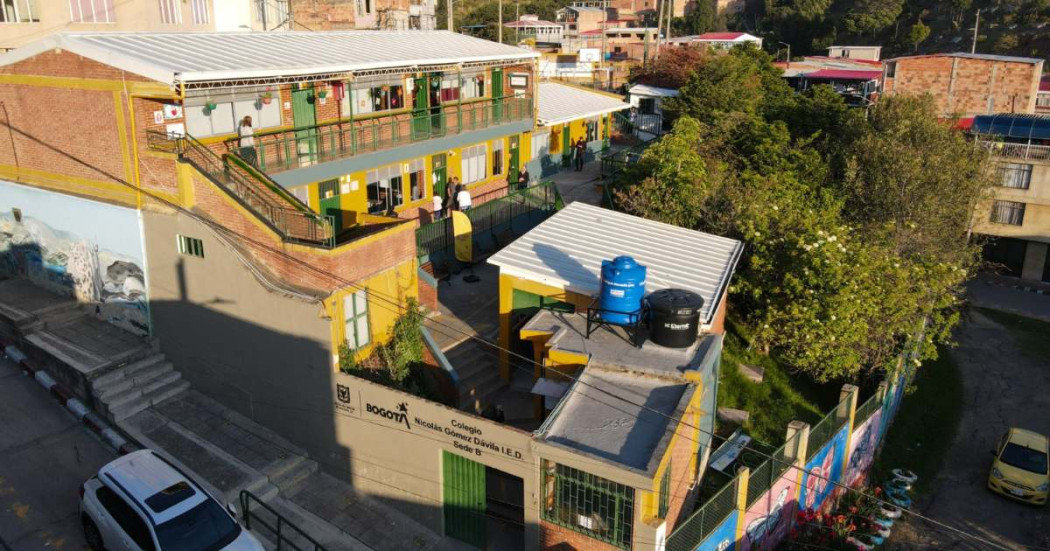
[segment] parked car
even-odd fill
[[[170,463],[150,450],[140,450],[121,457],[103,466],[95,476],[85,482],[80,489],[81,518],[87,544],[94,551],[263,551],[263,546],[255,537],[240,526],[232,514],[191,479]]]
[[[1031,504],[1044,505],[1050,492],[1050,439],[1038,433],[1018,428],[1011,428],[1001,439],[996,449],[992,451],[994,458],[987,486],[993,491],[1016,500]]]

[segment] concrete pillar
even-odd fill
[[[1041,281],[1048,251],[1048,244],[1034,241],[1027,241],[1025,257],[1023,264],[1021,278],[1024,280]]]
[[[849,464],[855,420],[855,416],[859,394],[859,390],[857,386],[850,384],[844,384],[840,392],[840,403],[836,411],[836,418],[839,420],[845,420],[847,428],[847,434],[845,448],[843,456],[841,473],[846,473]],[[837,495],[836,491],[833,495]]]
[[[745,516],[748,504],[747,500],[750,477],[750,468],[744,467],[737,471],[738,482],[737,491],[735,498],[736,505],[735,512],[738,516],[736,527],[736,536],[734,541],[742,541],[746,529]]]

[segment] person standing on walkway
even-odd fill
[[[252,166],[256,166],[257,158],[257,154],[255,150],[254,133],[251,116],[244,116],[238,129],[239,137],[239,153],[242,158]]]
[[[459,210],[466,212],[471,208],[471,197],[469,191],[463,186],[459,184],[456,196],[456,200]]]
[[[524,190],[529,186],[531,178],[527,168],[523,168],[519,175],[517,183],[517,190]]]
[[[440,194],[435,194],[433,197],[433,213],[432,218],[434,221],[439,220],[443,218],[443,199]]]
[[[445,207],[446,211],[458,210],[458,206],[456,203],[456,193],[459,187],[459,182],[458,177],[452,177],[446,188]]]
[[[586,143],[583,137],[580,137],[575,145],[575,153],[576,171],[582,171],[584,164],[584,158],[586,150]]]

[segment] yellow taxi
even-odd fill
[[[987,486],[993,491],[1016,500],[1037,505],[1046,504],[1050,486],[1050,442],[1045,435],[1018,428],[1011,428],[1001,439],[997,448],[992,451],[994,458]]]

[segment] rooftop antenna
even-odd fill
[[[978,36],[978,32],[980,19],[980,9],[977,9],[976,14],[975,24],[973,37],[972,42],[971,50],[971,54],[975,53]]]

